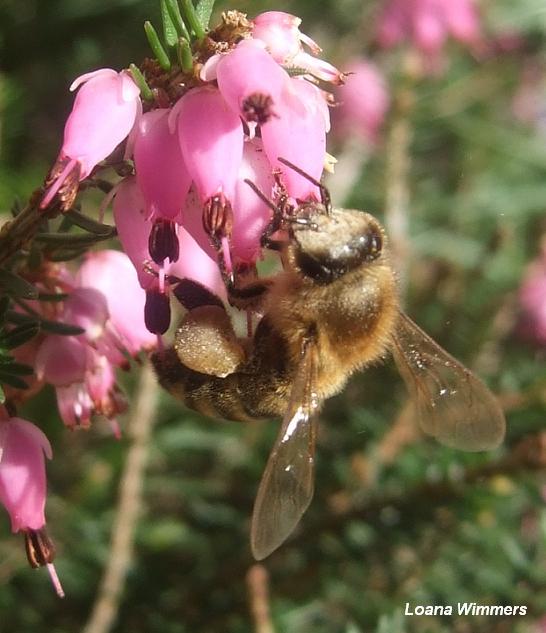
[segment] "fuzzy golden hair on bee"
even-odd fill
[[[396,275],[389,256],[387,235],[378,220],[369,213],[331,207],[328,194],[320,182],[310,179],[321,191],[322,201],[306,203],[291,209],[270,202],[274,217],[263,238],[263,245],[279,251],[284,270],[268,278],[245,279],[243,284],[228,282],[228,295],[231,305],[252,310],[261,317],[251,338],[237,338],[227,311],[219,299],[197,283],[182,279],[177,297],[188,310],[176,332],[174,346],[151,357],[161,384],[189,407],[212,417],[246,421],[278,417],[283,419],[259,488],[252,518],[251,545],[256,559],[265,558],[290,535],[312,498],[317,413],[324,400],[340,392],[352,374],[392,354],[412,398],[422,430],[449,446],[471,451],[492,449],[501,442],[505,431],[504,414],[484,383],[434,342],[400,308]],[[275,242],[271,236],[280,231],[286,239]],[[302,174],[301,170],[286,161],[280,161]],[[266,197],[252,185],[258,196]]]

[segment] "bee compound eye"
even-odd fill
[[[369,235],[368,246],[368,257],[371,259],[376,259],[380,255],[382,248],[383,242],[381,234],[373,228]]]

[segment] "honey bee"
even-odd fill
[[[152,360],[161,385],[192,409],[212,417],[243,421],[281,417],[282,423],[259,486],[252,517],[251,546],[254,557],[260,561],[276,549],[290,535],[310,503],[313,494],[317,412],[324,400],[340,392],[351,375],[391,353],[414,401],[423,430],[447,446],[470,451],[484,451],[498,446],[505,434],[505,421],[501,408],[485,384],[438,345],[400,310],[396,276],[390,261],[386,233],[375,217],[362,211],[332,208],[326,188],[290,163],[282,161],[320,187],[322,202],[302,204],[289,214],[270,201],[275,217],[263,243],[280,251],[284,270],[271,277],[228,288],[231,304],[250,307],[263,315],[251,339],[238,338],[222,301],[202,285],[186,279],[179,280],[175,293],[188,311],[176,333],[173,347],[154,353]],[[270,239],[277,228],[284,228],[288,238],[279,244]]]

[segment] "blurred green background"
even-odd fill
[[[485,33],[492,37],[516,33],[522,42],[514,50],[495,50],[478,59],[454,44],[448,45],[446,72],[408,84],[403,72],[403,51],[381,53],[372,47],[372,18],[379,2],[358,0],[272,2],[219,2],[217,10],[235,8],[253,15],[268,9],[285,10],[303,17],[302,28],[325,48],[324,57],[340,66],[355,54],[370,57],[384,70],[394,102],[376,147],[363,147],[357,173],[340,204],[368,210],[383,219],[391,145],[388,130],[401,115],[396,106],[400,90],[410,90],[415,101],[404,122],[411,134],[409,178],[409,255],[404,267],[407,313],[450,352],[480,373],[507,408],[508,432],[505,444],[493,454],[463,454],[421,437],[403,413],[405,390],[391,362],[353,378],[344,393],[328,402],[321,416],[315,497],[295,536],[264,563],[270,575],[270,607],[275,631],[295,633],[509,632],[536,633],[546,630],[546,479],[543,472],[510,465],[505,457],[523,438],[544,430],[546,393],[545,349],[521,343],[514,331],[518,316],[517,292],[526,264],[538,255],[541,235],[546,232],[546,128],[543,120],[517,121],[512,106],[526,68],[535,68],[533,97],[543,118],[546,111],[546,9],[540,0],[490,0],[481,2]],[[249,519],[257,486],[278,425],[272,424],[240,425],[201,418],[162,394],[145,481],[144,506],[138,527],[133,561],[121,598],[115,633],[258,632],[250,611],[246,575],[252,564],[249,548]],[[0,211],[5,217],[15,198],[24,200],[43,178],[56,155],[72,99],[67,89],[73,78],[97,67],[123,68],[149,54],[142,27],[145,18],[159,24],[156,0],[2,0],[0,7]],[[53,443],[55,458],[49,465],[48,527],[58,547],[58,570],[68,596],[62,602],[53,594],[45,572],[28,569],[20,537],[11,536],[6,513],[0,513],[0,631],[70,633],[84,629],[109,552],[110,532],[128,440],[112,441],[106,423],[98,421],[89,433],[68,433],[57,418],[54,394],[46,390],[25,408],[24,415],[44,428]],[[528,605],[526,617],[403,617],[404,604],[455,604],[462,602]],[[137,367],[122,379],[129,394],[135,390]],[[346,147],[340,139],[328,148],[342,160]]]

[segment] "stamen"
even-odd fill
[[[62,586],[53,563],[47,563],[46,567],[50,576],[51,581],[58,597],[63,598],[65,597],[65,593]]]
[[[45,209],[51,202],[53,198],[57,193],[67,178],[70,173],[78,162],[76,159],[71,159],[66,165],[61,172],[55,179],[53,183],[46,193],[42,199],[40,203],[40,208]]]
[[[110,418],[109,420],[111,428],[113,435],[116,440],[121,440],[122,436],[121,428],[116,418]]]
[[[222,255],[223,255],[225,270],[228,275],[232,275],[233,270],[233,266],[231,256],[229,241],[227,236],[223,236],[221,239]]]

